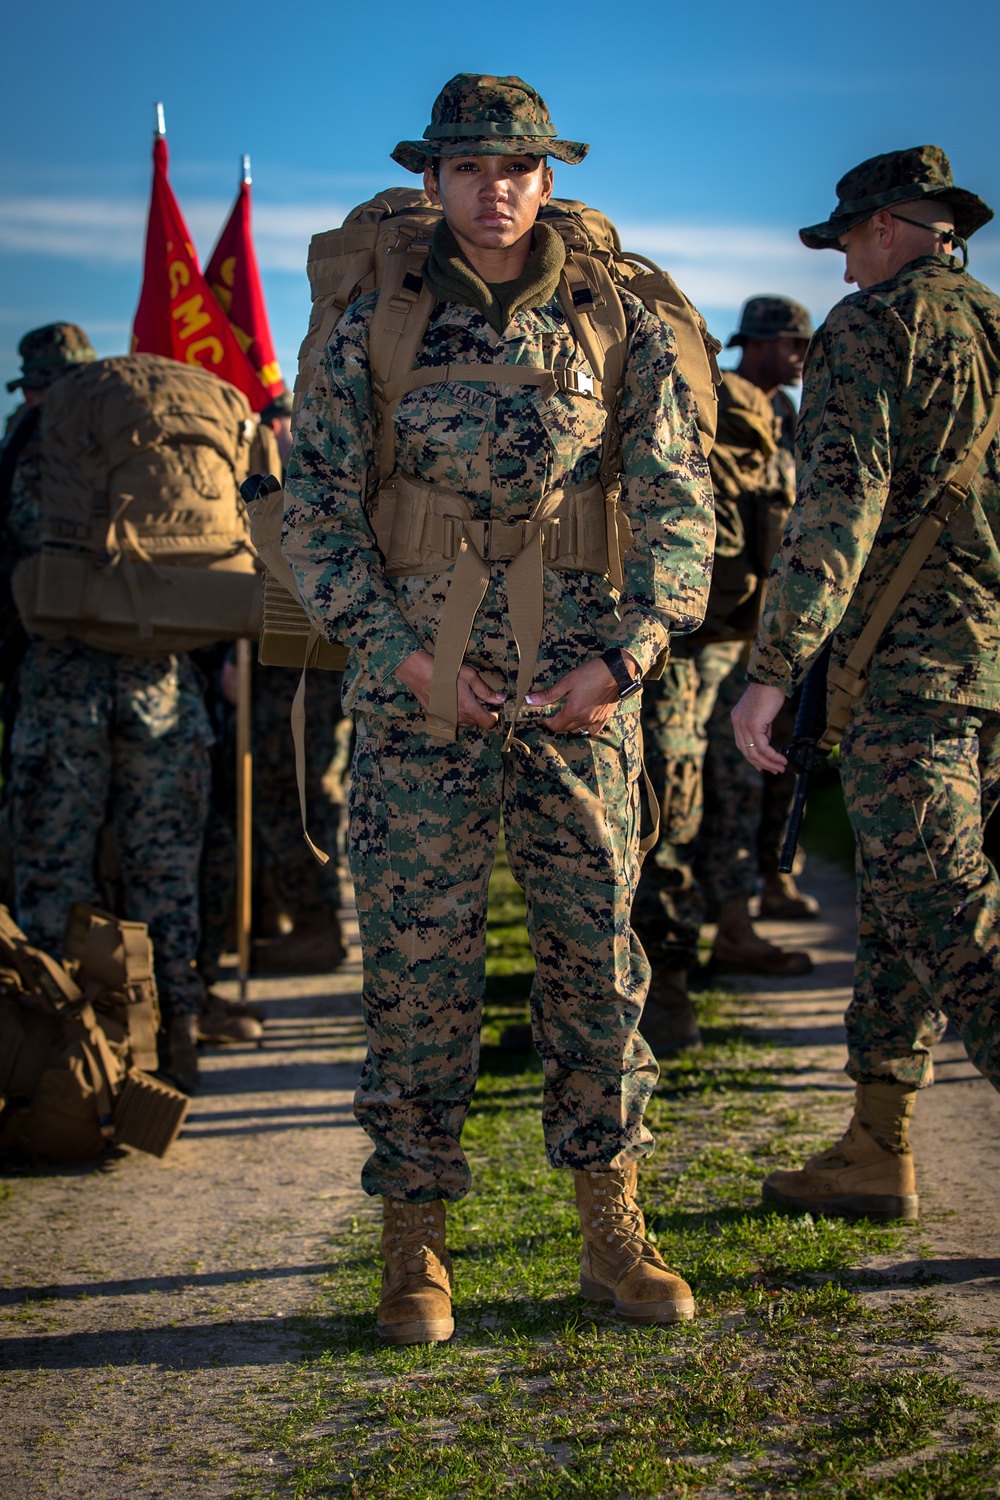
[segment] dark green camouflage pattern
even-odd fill
[[[800,239],[810,248],[839,248],[839,236],[881,209],[890,208],[920,199],[940,199],[954,213],[954,228],[964,240],[993,218],[993,212],[978,195],[955,186],[948,157],[939,146],[926,145],[886,153],[866,160],[846,174],[837,184],[838,205],[827,221],[800,230]]]
[[[79,364],[97,360],[97,354],[84,331],[77,325],[69,323],[54,323],[28,332],[21,339],[18,349],[22,364],[22,375],[6,384],[8,392],[23,387],[35,390],[45,389],[61,376]]]
[[[623,502],[640,542],[625,559],[625,589],[619,602],[606,579],[596,574],[547,570],[544,625],[535,684],[549,685],[583,659],[620,644],[648,671],[674,631],[691,631],[702,619],[708,594],[714,526],[708,469],[696,434],[693,397],[676,368],[675,342],[668,328],[623,291],[630,341],[621,404]],[[367,344],[374,293],[349,309],[326,352],[301,409],[287,474],[283,550],[295,572],[306,608],[329,639],[354,642],[345,691],[345,708],[415,717],[419,704],[393,675],[395,667],[419,646],[433,650],[448,576],[386,578],[361,501],[365,476],[372,463],[373,414]],[[558,393],[549,400],[530,387],[493,387],[456,380],[412,391],[394,413],[399,468],[418,479],[459,491],[477,518],[509,521],[525,518],[543,493],[596,477],[606,413],[600,403],[577,394]],[[555,296],[544,307],[517,312],[500,340],[478,310],[437,302],[417,360],[418,367],[467,363],[588,366]],[[506,686],[513,702],[517,665],[507,622],[504,564],[496,564],[464,659]],[[527,709],[524,717],[551,715],[552,709]]]
[[[194,967],[199,935],[198,871],[208,807],[211,731],[198,679],[186,655],[155,659],[111,654],[70,640],[32,642],[21,669],[20,702],[13,732],[10,807],[16,893],[16,919],[34,944],[59,954],[68,907],[76,901],[104,904],[96,876],[97,841],[107,818],[113,825],[127,918],[147,923],[153,944],[156,976],[164,1014],[198,1011],[204,990]]]
[[[896,697],[890,702],[872,699],[856,715],[841,745],[841,776],[860,858],[859,935],[853,997],[845,1018],[849,1054],[848,1073],[859,1082],[893,1080],[921,1087],[934,1081],[930,1048],[943,1034],[947,1019],[956,1024],[973,1064],[1000,1089],[1000,880],[983,851],[983,825],[1000,797],[1000,714]]]
[[[515,75],[501,76],[461,73],[450,79],[434,102],[431,122],[425,129],[423,141],[400,141],[390,156],[408,170],[421,173],[432,158],[459,155],[548,155],[570,164],[580,163],[590,146],[579,142],[558,139],[545,102],[535,90]]]
[[[342,673],[315,671],[307,675],[306,702],[306,789],[310,834],[319,847],[331,856],[325,867],[314,858],[303,836],[290,726],[291,704],[301,676],[297,669],[256,665],[252,693],[252,739],[254,758],[253,827],[258,876],[267,871],[283,909],[294,918],[340,910],[338,843],[341,804],[331,792],[327,774],[336,749],[336,728],[342,717],[340,704]]]
[[[726,347],[741,347],[748,338],[768,340],[786,336],[810,339],[814,332],[808,309],[789,298],[774,295],[749,298],[742,307],[738,330],[729,339]]]
[[[496,851],[502,812],[507,861],[525,891],[529,934],[537,966],[531,997],[532,1025],[544,1072],[543,1124],[548,1158],[555,1167],[579,1169],[624,1165],[651,1152],[652,1136],[641,1120],[659,1071],[638,1027],[650,969],[628,921],[638,872],[639,717],[634,700],[619,709],[599,739],[547,734],[542,724],[520,731],[527,751],[502,754],[503,731],[462,730],[455,745],[437,746],[411,722],[374,715],[359,716],[350,796],[349,855],[355,882],[365,974],[364,1009],[369,1048],[355,1100],[355,1115],[376,1146],[361,1176],[366,1192],[417,1201],[461,1198],[471,1179],[459,1138],[476,1082],[485,969],[487,883]]]
[[[918,524],[983,427],[1000,390],[1000,298],[943,256],[928,256],[912,262],[892,279],[847,297],[833,309],[811,345],[806,365],[798,438],[799,468],[798,495],[769,579],[766,608],[749,670],[752,679],[790,690],[835,629],[834,660],[842,664]],[[900,694],[1000,709],[1000,444],[994,439],[967,503],[953,519],[882,637],[870,669],[871,689],[884,698]]]

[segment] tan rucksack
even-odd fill
[[[353,209],[340,228],[313,236],[306,265],[313,299],[309,328],[300,350],[295,395],[296,413],[326,348],[347,307],[361,295],[378,287],[382,293],[371,331],[373,390],[383,410],[377,480],[382,486],[393,470],[391,406],[413,365],[429,316],[429,298],[420,296],[422,266],[441,213],[419,189],[394,188]],[[678,345],[678,363],[697,400],[700,437],[706,453],[711,449],[717,419],[718,342],[708,334],[705,321],[668,274],[643,257],[624,251],[616,228],[605,215],[576,200],[552,199],[539,216],[560,234],[568,250],[566,276],[572,290],[572,308],[566,308],[601,393],[607,377],[616,394],[624,358],[624,320],[616,288],[623,285],[672,328]],[[344,669],[348,650],[324,641],[311,626],[299,601],[291,571],[279,554],[283,498],[276,492],[251,505],[252,533],[266,567],[260,661],[270,664]],[[605,564],[614,584],[621,582],[615,522],[609,510]],[[392,504],[386,492],[372,517],[380,547],[392,532]],[[623,546],[630,540],[624,518],[619,518],[616,531]],[[614,437],[610,421],[604,458],[613,459]]]
[[[184,1095],[132,1066],[127,1028],[118,1028],[90,1002],[101,988],[92,978],[85,994],[64,966],[29,943],[4,907],[0,905],[0,1158],[58,1163],[82,1162],[99,1156],[110,1144],[123,1143],[162,1156],[176,1137],[189,1105]]]
[[[108,1038],[127,1045],[129,1065],[152,1073],[158,1066],[157,1035],[160,1024],[160,1012],[153,968],[153,950],[146,923],[123,920],[85,903],[75,903],[70,909],[63,938],[63,963],[87,1002],[91,1003]]]
[[[13,583],[18,610],[28,632],[51,638],[70,636],[107,651],[156,655],[207,645],[216,640],[256,634],[260,624],[261,587],[238,486],[245,476],[255,424],[245,398],[234,387],[202,369],[153,355],[135,354],[82,366],[51,386],[42,417],[42,548],[16,568]]]

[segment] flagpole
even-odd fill
[[[155,112],[155,127],[154,134],[164,139],[166,135],[164,107],[162,102],[156,102],[154,106]]]
[[[237,851],[237,882],[236,907],[239,995],[241,1000],[246,1000],[251,964],[252,892],[252,758],[251,735],[251,648],[249,638],[240,638],[236,643],[237,677],[236,729]]]
[[[244,153],[241,158],[242,182],[249,186],[252,182],[250,156]]]

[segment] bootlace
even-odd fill
[[[407,1271],[411,1274],[432,1270],[435,1264],[440,1262],[443,1243],[438,1249],[433,1245],[433,1241],[443,1241],[443,1235],[437,1227],[433,1208],[430,1204],[393,1200],[392,1227],[387,1237],[389,1256],[396,1260],[405,1260]]]
[[[657,1265],[663,1264],[659,1253],[645,1240],[642,1215],[635,1201],[630,1197],[626,1179],[602,1173],[592,1187],[592,1196],[590,1228],[598,1233],[618,1259],[628,1259],[634,1264],[644,1261]]]

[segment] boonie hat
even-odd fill
[[[788,298],[775,295],[764,295],[748,299],[743,305],[738,329],[729,339],[726,348],[743,346],[748,338],[770,340],[786,336],[797,338],[810,339],[814,332],[808,310],[802,305]]]
[[[799,230],[801,241],[810,248],[839,248],[839,236],[880,210],[919,199],[943,199],[952,211],[956,235],[964,240],[992,219],[993,212],[978,195],[955,186],[948,157],[939,146],[925,145],[887,153],[867,160],[847,173],[837,184],[838,205],[827,221]]]
[[[46,388],[75,365],[96,361],[97,354],[84,331],[77,325],[62,322],[43,326],[25,334],[17,345],[22,364],[22,375],[7,383],[7,391],[13,391],[20,387],[38,390]]]
[[[293,414],[293,397],[291,392],[286,388],[269,402],[260,413],[260,419],[267,423],[284,418],[290,418]]]
[[[570,164],[579,164],[590,149],[588,144],[559,139],[544,101],[538,93],[517,76],[498,76],[460,73],[443,87],[433,106],[431,123],[426,127],[423,140],[400,142],[391,154],[392,159],[411,172],[421,172],[434,158],[461,155],[548,155]]]

